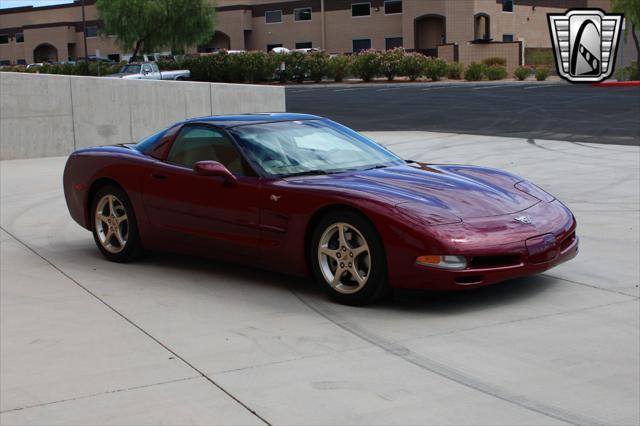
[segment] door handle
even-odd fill
[[[157,180],[165,180],[169,178],[165,175],[160,174],[156,173],[153,173],[151,174],[152,178],[153,178]]]

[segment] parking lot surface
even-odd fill
[[[388,302],[363,308],[335,305],[309,281],[239,266],[167,254],[152,254],[133,264],[114,264],[103,260],[88,233],[73,222],[67,212],[61,186],[64,158],[7,161],[0,163],[1,201],[0,424],[467,424],[541,425],[552,424],[637,424],[640,420],[639,259],[640,185],[640,147],[420,132],[381,132],[368,134],[405,158],[429,162],[467,163],[502,168],[531,179],[566,203],[578,217],[581,252],[576,259],[543,274],[472,291],[442,295],[403,294]]]
[[[593,87],[589,85],[572,85],[556,81],[543,82],[527,81],[523,82],[482,82],[476,83],[454,82],[412,84],[405,83],[322,86],[291,86],[286,89],[287,111],[315,114],[331,118],[357,130],[398,131],[409,130],[466,133],[512,137],[612,144],[640,145],[640,87]]]

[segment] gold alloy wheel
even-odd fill
[[[337,291],[344,294],[352,294],[357,292],[365,286],[371,273],[371,258],[368,244],[360,231],[352,225],[345,223],[335,223],[326,228],[320,239],[318,247],[318,260],[321,272],[326,282]]]
[[[117,254],[123,251],[126,246],[129,232],[129,225],[127,213],[124,204],[115,196],[111,194],[107,194],[100,199],[96,206],[95,213],[95,221],[94,225],[98,239],[104,249],[113,254]]]

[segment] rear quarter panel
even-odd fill
[[[148,221],[145,215],[142,200],[141,187],[142,179],[149,161],[153,161],[137,151],[123,147],[103,147],[76,151],[68,158],[63,175],[63,182],[65,197],[70,214],[75,221],[88,230],[92,230],[91,215],[90,209],[93,197],[99,186],[110,181],[120,186],[127,194],[133,206],[140,229],[141,236],[144,240],[145,225]]]

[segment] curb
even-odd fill
[[[620,82],[604,82],[592,84],[593,87],[640,87],[640,81],[624,81]]]

